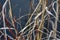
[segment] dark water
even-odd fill
[[[19,17],[20,15],[20,17],[29,13],[30,11],[30,0],[11,0],[12,13],[14,19],[14,15],[15,16],[17,20]],[[27,17],[23,17],[20,21],[21,21],[21,26],[23,29],[28,19],[28,16],[25,16]],[[7,11],[5,15],[6,15],[6,17],[10,22],[11,20],[9,18],[9,14],[8,13],[9,7],[7,3],[6,10],[7,8],[6,12]],[[2,11],[2,7],[5,1],[6,0],[0,0],[1,7],[0,8],[0,13]],[[19,26],[16,22],[15,25],[16,23],[16,27],[19,33],[20,29],[21,31],[20,24]],[[0,28],[3,27],[3,23],[2,19],[3,21],[2,17],[0,21],[2,21],[0,25]],[[8,35],[12,36],[13,37],[11,33],[7,30],[6,30]],[[37,0],[34,2],[36,2],[35,7],[37,5],[38,1]],[[14,30],[11,31],[16,32]]]
[[[29,13],[30,11],[30,0],[11,0],[12,9],[13,17],[13,19],[15,15],[17,20],[19,17],[20,15],[20,17]],[[22,29],[24,27],[28,19],[28,16],[25,17],[20,20],[21,22]],[[1,8],[5,1],[6,0],[0,0],[0,4],[2,4],[0,8],[0,13],[2,9],[3,8]],[[16,26],[19,32],[21,30],[20,25],[19,26],[16,22]],[[35,0],[35,5],[33,6],[36,6],[38,2],[38,0]],[[58,21],[58,29],[60,32],[60,28],[59,30],[60,26],[59,28],[60,24]],[[6,15],[7,19],[10,19],[8,17],[9,15],[7,13],[7,17]],[[51,0],[49,0],[49,4],[47,5],[49,5]],[[1,27],[3,23],[1,23],[0,26]],[[7,29],[8,34],[11,35],[8,31]],[[8,11],[8,10],[7,9],[7,11]],[[52,11],[52,13],[53,13],[53,12]],[[1,20],[0,19],[0,21],[1,21]],[[46,24],[46,26],[47,26],[47,25]],[[14,30],[13,29],[13,31],[14,31]]]

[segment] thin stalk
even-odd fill
[[[39,2],[35,9],[28,20],[26,24],[27,24],[31,21],[32,17],[36,11],[40,4],[40,2]]]
[[[57,1],[56,5],[57,3],[56,8],[56,16],[55,23],[54,31],[54,35],[53,35],[55,39],[56,37],[56,31],[55,30],[57,30],[57,26],[58,20],[57,22],[58,18],[58,0]]]
[[[41,18],[42,21],[41,20],[40,27],[39,28],[40,30],[42,30],[44,26],[44,13],[42,14],[42,18]],[[42,0],[42,10],[45,10],[45,7],[46,7],[46,2],[44,3],[44,0]],[[40,40],[42,39],[42,32],[40,32]],[[44,4],[45,4],[45,5]],[[45,11],[44,11],[45,12]]]
[[[9,0],[6,0],[2,8],[2,12],[3,20],[3,25],[5,29],[5,13],[4,13],[6,5],[8,1]],[[4,30],[5,34],[5,40],[7,40],[6,29]]]

